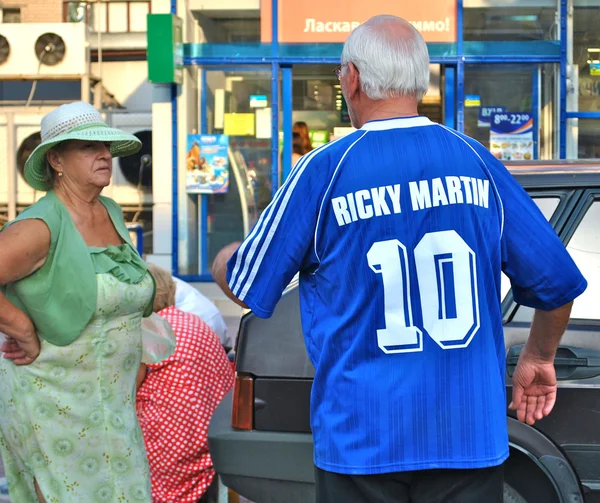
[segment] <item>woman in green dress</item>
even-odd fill
[[[118,204],[99,195],[110,182],[113,157],[137,153],[141,144],[135,136],[107,127],[98,111],[88,104],[79,102],[61,106],[43,118],[41,126],[42,142],[27,160],[24,173],[26,181],[34,188],[48,193],[6,226],[0,234],[0,331],[6,335],[0,360],[0,447],[12,500],[19,503],[151,502],[147,457],[135,410],[135,382],[142,354],[142,317],[151,315],[155,283],[132,244]]]

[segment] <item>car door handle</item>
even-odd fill
[[[568,346],[559,346],[554,362],[557,376],[557,380],[567,380],[591,378],[600,375],[600,350]],[[520,353],[525,345],[515,345],[510,348],[506,356],[507,371],[508,375],[512,378]]]

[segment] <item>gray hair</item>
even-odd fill
[[[353,63],[359,71],[363,91],[371,100],[379,100],[403,96],[415,96],[419,102],[427,92],[429,85],[429,56],[427,46],[420,33],[409,23],[400,18],[389,15],[380,15],[370,19],[356,28],[349,36],[344,46],[341,60],[343,65]],[[406,34],[398,35],[385,28],[392,22],[399,22],[406,25]]]

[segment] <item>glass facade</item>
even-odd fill
[[[211,263],[221,246],[246,236],[290,170],[295,159],[292,130],[299,122],[305,124],[312,149],[352,130],[339,84],[333,71],[339,60],[344,39],[355,25],[378,12],[391,12],[412,21],[427,40],[431,61],[431,86],[420,107],[420,114],[470,135],[492,150],[504,144],[493,139],[490,113],[514,113],[531,121],[532,135],[526,151],[496,152],[499,158],[515,160],[600,157],[600,149],[595,143],[600,127],[600,32],[596,28],[600,19],[600,0],[464,0],[449,8],[446,0],[425,0],[411,7],[398,2],[375,0],[369,3],[332,0],[326,4],[312,0],[297,4],[265,0],[205,1],[189,4],[198,29],[197,43],[184,45],[185,64],[198,69],[200,134],[228,136],[229,191],[219,194],[187,194],[191,210],[197,214],[198,251],[179,267],[194,280],[209,280]],[[190,248],[184,241],[195,233],[181,233],[179,246]],[[239,128],[243,120],[252,123],[245,132]]]

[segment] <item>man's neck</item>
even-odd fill
[[[361,127],[366,123],[372,121],[389,119],[403,117],[413,117],[418,115],[417,107],[418,103],[414,97],[400,97],[374,101],[372,100],[367,100],[362,107],[362,112],[358,118]]]

